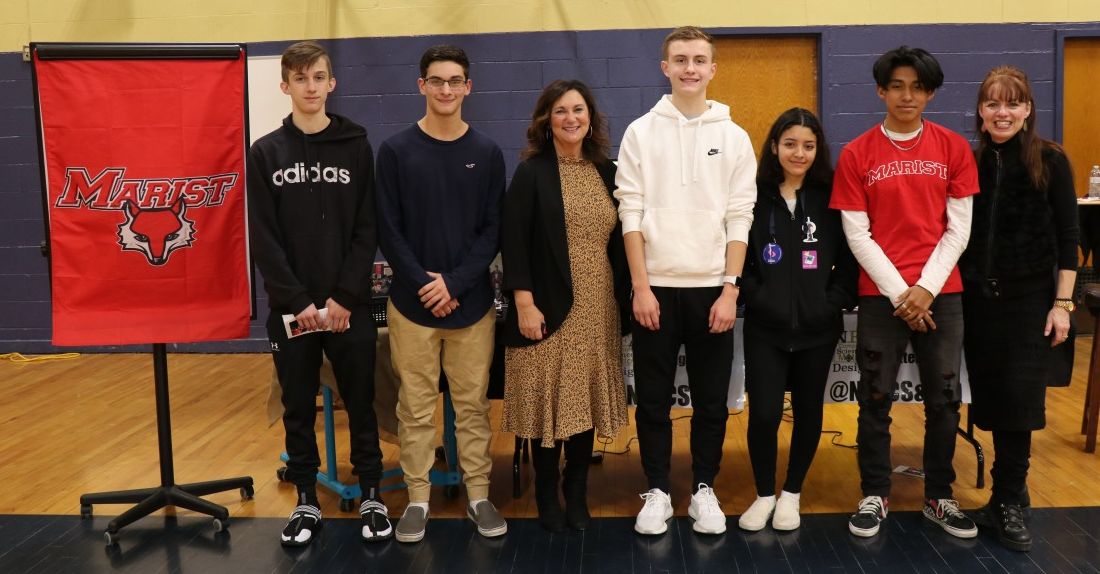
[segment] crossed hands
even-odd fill
[[[928,290],[918,285],[914,285],[906,290],[894,300],[898,303],[893,315],[905,321],[911,330],[923,333],[936,329],[936,325],[932,318],[930,307],[934,298]]]
[[[459,305],[458,300],[452,297],[441,274],[429,271],[426,273],[433,279],[417,291],[421,301],[425,308],[430,310],[433,315],[438,318],[445,317],[454,311]]]

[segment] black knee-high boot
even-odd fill
[[[564,444],[566,462],[563,473],[563,482],[562,487],[566,505],[566,519],[570,527],[579,530],[585,530],[590,520],[590,516],[587,503],[587,477],[593,449],[594,437],[594,429],[571,436]]]
[[[546,448],[539,446],[540,439],[536,438],[532,440],[531,452],[535,474],[535,496],[540,523],[548,530],[552,532],[561,532],[565,530],[566,524],[565,516],[558,495],[557,489],[559,481],[559,461],[563,444],[559,441],[555,441],[554,447]]]

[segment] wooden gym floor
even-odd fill
[[[213,534],[209,519],[184,510],[163,511],[123,529],[120,545],[104,546],[102,534],[107,522],[125,506],[97,505],[92,520],[78,517],[81,493],[151,486],[159,484],[151,357],[143,354],[84,355],[74,359],[0,365],[0,462],[0,572],[522,572],[887,572],[1100,572],[1100,487],[1100,454],[1084,454],[1080,423],[1090,338],[1079,338],[1073,386],[1048,392],[1048,428],[1035,434],[1030,485],[1036,541],[1032,553],[1006,551],[984,530],[976,540],[962,541],[948,536],[920,517],[921,480],[895,474],[890,518],[877,538],[861,539],[848,535],[844,522],[860,497],[854,450],[840,446],[854,444],[856,406],[845,403],[825,407],[825,433],[802,495],[803,527],[792,533],[738,531],[734,521],[754,497],[745,440],[746,414],[730,413],[722,471],[715,486],[731,525],[726,536],[695,536],[686,515],[690,477],[686,418],[675,421],[673,500],[677,516],[666,536],[636,536],[630,528],[645,486],[631,427],[606,446],[605,460],[590,473],[590,501],[596,520],[587,532],[549,535],[536,523],[529,465],[524,467],[521,498],[512,499],[511,465],[514,442],[510,434],[496,433],[491,446],[494,462],[490,497],[510,520],[509,534],[499,539],[483,540],[463,518],[464,495],[449,500],[441,489],[434,489],[428,536],[422,544],[359,544],[357,515],[339,510],[336,496],[320,488],[327,525],[318,541],[305,550],[287,550],[274,541],[294,503],[294,487],[275,478],[282,446],[282,424],[268,425],[267,402],[271,367],[268,355],[173,355],[169,357],[176,481],[182,483],[250,474],[255,480],[255,498],[243,502],[235,491],[207,497],[230,508],[230,531]],[[914,405],[897,405],[893,411],[894,465],[921,466],[922,408]],[[956,496],[967,510],[985,504],[989,490],[975,488],[976,462],[973,449],[960,439],[956,455]],[[338,460],[347,461],[346,417],[337,411]],[[385,495],[392,515],[398,516],[407,500],[402,490]],[[397,447],[383,442],[385,468],[397,467]],[[780,477],[791,425],[782,424]],[[340,479],[352,482],[347,462],[339,463]],[[979,443],[991,450],[989,435],[978,430]],[[493,402],[493,425],[499,426],[500,404]],[[673,410],[674,418],[690,412]]]

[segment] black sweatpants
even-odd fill
[[[635,385],[637,399],[636,422],[642,465],[650,487],[670,492],[670,462],[672,446],[672,425],[670,417],[679,348],[684,344],[692,407],[690,446],[692,460],[693,486],[702,483],[712,486],[719,469],[728,414],[727,399],[733,359],[733,331],[711,334],[708,325],[710,309],[721,293],[722,287],[692,288],[652,287],[660,307],[659,330],[651,331],[634,322],[632,330]]]
[[[286,480],[300,487],[314,487],[320,463],[315,430],[316,410],[316,397],[319,391],[319,371],[322,365],[322,353],[328,357],[333,369],[338,389],[349,418],[351,464],[362,488],[367,489],[380,483],[382,471],[382,454],[379,444],[378,425],[373,406],[377,328],[367,306],[352,310],[349,329],[343,333],[320,332],[287,339],[280,311],[273,309],[266,324],[274,362],[282,392],[283,420],[286,438],[285,444],[288,457]]]
[[[798,493],[816,453],[820,438],[823,416],[824,390],[836,346],[836,342],[796,351],[789,351],[760,338],[746,336],[743,341],[745,357],[745,383],[749,401],[748,446],[758,497],[775,495],[777,449],[778,445],[777,434],[782,419],[785,390],[790,392],[794,420],[787,473],[783,489],[789,492]]]

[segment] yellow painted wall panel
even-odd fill
[[[405,31],[400,35],[428,35],[446,33],[477,33],[477,23],[476,10],[472,8],[452,7],[427,8],[423,7],[400,7],[398,8],[382,8],[369,11],[369,26],[372,33],[364,35],[375,36],[385,36],[394,35],[391,31],[399,29]],[[341,37],[359,36],[347,27],[343,27]],[[450,23],[442,31],[436,20],[445,20]]]
[[[728,3],[719,15],[719,26],[739,27],[744,26],[802,26],[807,22],[807,3],[803,0],[771,0],[764,2],[757,0],[738,0]],[[708,24],[711,19],[707,18]]]
[[[476,22],[477,32],[483,33],[502,32],[516,30],[523,30],[542,29],[544,19],[541,9],[531,3],[517,3],[498,7],[492,14],[478,13]]]
[[[836,0],[828,2],[807,2],[807,23],[815,23],[852,24],[856,25],[870,23],[871,5],[875,3],[870,0]]]
[[[4,37],[4,42],[20,48],[9,50],[10,51],[21,51],[21,46],[28,45],[30,41],[30,37],[28,27],[24,24],[0,24],[0,37]]]
[[[25,27],[28,17],[28,8],[25,0],[0,0],[0,24],[21,24]]]
[[[258,9],[263,10],[262,6],[256,6],[251,2],[245,2],[229,0],[183,0],[182,4],[186,7],[187,13],[191,15],[222,15],[255,13]],[[313,2],[299,2],[304,6],[308,6],[313,4]]]
[[[1100,3],[1096,0],[1068,0],[1067,5],[1067,13],[1068,21],[1093,21],[1100,20]]]
[[[1001,17],[1006,21],[1017,22],[1040,21],[1065,21],[1068,17],[1068,0],[1046,0],[1042,1],[1026,0],[1003,0],[1003,10]]]
[[[5,34],[0,40],[0,51],[19,51],[27,36],[36,41],[98,40],[107,41],[258,41],[346,37],[635,28],[669,28],[691,22],[710,27],[759,27],[869,24],[1100,21],[1100,0],[925,0],[916,4],[909,0],[606,0],[176,0],[0,0],[0,24],[26,24],[23,34]]]
[[[27,14],[30,22],[66,21],[72,19],[79,9],[80,0],[42,0],[34,2],[28,0],[24,0],[25,7],[23,11]]]

